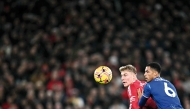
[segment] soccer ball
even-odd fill
[[[112,72],[110,68],[106,66],[99,66],[94,72],[94,77],[95,81],[101,84],[105,84],[109,83],[112,79]]]

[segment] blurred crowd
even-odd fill
[[[0,3],[0,103],[1,109],[128,109],[129,103],[125,88],[121,84],[119,67],[128,64],[134,65],[138,71],[138,79],[143,80],[144,69],[147,63],[154,61],[159,62],[162,67],[162,72],[161,76],[169,80],[175,85],[182,104],[185,109],[190,109],[190,16],[190,0],[145,0],[141,1],[137,0],[2,0]],[[93,75],[95,69],[101,65],[107,65],[113,70],[113,79],[108,85],[101,85],[95,82]]]

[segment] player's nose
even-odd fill
[[[121,80],[123,80],[123,77],[121,75]]]
[[[121,78],[122,82],[124,79],[124,77],[122,75]]]

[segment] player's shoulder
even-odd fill
[[[145,81],[136,80],[133,84],[129,85],[133,88],[137,88],[135,89],[142,88],[143,88],[146,83]]]
[[[154,80],[150,82],[158,82],[156,81],[161,82],[159,81],[165,82],[169,82],[169,81],[161,77],[156,77],[158,78],[152,79]]]
[[[171,83],[169,81],[161,77],[158,77],[154,79],[146,84],[146,86],[151,87],[157,87],[158,84],[162,84],[164,82]]]
[[[140,81],[137,80],[128,86],[128,90],[130,90],[133,89],[131,90],[138,88],[140,85]]]
[[[140,81],[140,87],[144,87],[147,83],[146,81]]]
[[[139,80],[141,84],[146,84],[148,82],[141,80]]]
[[[144,87],[147,88],[151,88],[152,82],[147,82],[149,83],[146,83]]]

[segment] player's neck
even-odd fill
[[[137,79],[138,81],[137,77],[134,77],[133,82],[131,83],[134,83]]]
[[[161,75],[158,75],[154,77],[154,79],[157,78],[161,77],[159,76]]]

